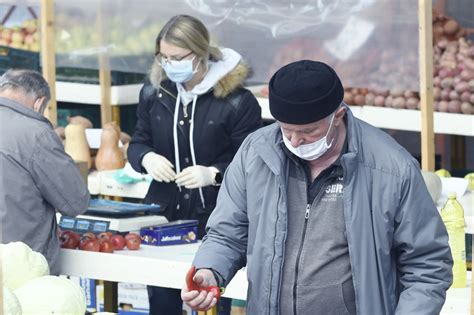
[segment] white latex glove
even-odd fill
[[[149,152],[143,157],[142,161],[142,165],[146,170],[149,175],[153,177],[156,181],[161,182],[169,182],[173,181],[176,175],[173,169],[174,167],[172,163],[167,159],[161,155],[157,154],[153,152]]]
[[[186,168],[180,173],[176,176],[175,181],[178,185],[183,186],[188,189],[200,188],[206,186],[213,185],[215,181],[215,175],[219,172],[217,168],[213,167],[207,167],[199,165],[191,166]]]

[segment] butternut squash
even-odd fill
[[[101,136],[101,142],[95,161],[96,168],[98,171],[118,169],[123,168],[125,164],[125,160],[123,154],[118,145],[120,137],[120,128],[116,125],[112,123],[107,123],[109,124],[104,125]]]
[[[65,136],[66,140],[65,143],[65,152],[71,156],[75,161],[83,161],[87,162],[89,170],[91,166],[91,158],[88,143],[86,138],[85,129],[83,125],[79,124],[68,124],[65,129]]]

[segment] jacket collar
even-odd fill
[[[276,175],[280,175],[284,169],[286,158],[281,146],[282,137],[278,123],[274,123],[269,126],[262,128],[263,136],[257,142],[255,148],[257,153],[271,170]],[[346,139],[347,143],[347,151],[341,157],[341,164],[343,165],[351,164],[357,161],[358,154],[359,150],[360,128],[356,122],[356,120],[348,106],[346,109],[347,135]]]
[[[8,98],[0,97],[0,106],[6,107],[11,109],[12,110],[30,118],[38,120],[49,124],[52,126],[49,120],[42,115],[27,107],[13,100]]]

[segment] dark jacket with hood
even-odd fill
[[[249,68],[240,61],[240,56],[232,51],[226,50],[222,61],[211,63],[209,70],[202,82],[192,90],[196,94],[191,94],[192,101],[185,106],[180,100],[177,123],[174,124],[175,107],[180,93],[177,84],[168,80],[159,81],[160,69],[156,63],[152,69],[149,81],[145,83],[140,93],[137,114],[137,124],[128,151],[129,162],[136,171],[146,173],[141,164],[144,155],[151,151],[166,157],[175,167],[175,172],[179,172],[175,158],[175,149],[173,131],[176,126],[180,170],[193,165],[193,155],[195,159],[195,165],[214,166],[223,174],[246,136],[257,129],[262,125],[261,110],[257,101],[250,91],[242,87],[242,83],[249,72]],[[202,187],[202,197],[199,189],[178,188],[175,182],[168,183],[153,181],[143,202],[161,204],[163,213],[169,221],[180,219],[199,219],[198,235],[202,238],[207,220],[215,205],[219,186]],[[190,130],[191,120],[194,121],[194,130]],[[193,136],[193,144],[190,139],[191,132]],[[231,58],[226,52],[231,51]],[[239,56],[236,62],[235,55]]]

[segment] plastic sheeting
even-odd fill
[[[278,68],[290,62],[302,59],[321,60],[333,66],[341,77],[345,86],[377,88],[395,88],[417,90],[419,86],[418,67],[418,24],[417,1],[369,0],[308,0],[304,1],[256,0],[227,1],[223,0],[86,0],[80,1],[56,0],[57,43],[57,67],[99,68],[98,55],[103,53],[109,56],[109,66],[112,70],[147,73],[152,62],[156,35],[168,19],[177,14],[189,14],[201,19],[209,29],[214,45],[236,49],[254,70],[247,83],[265,83]]]

